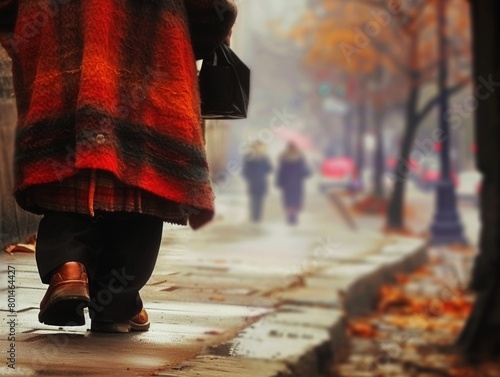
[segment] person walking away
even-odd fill
[[[266,146],[261,142],[255,142],[252,146],[250,151],[245,155],[243,163],[243,169],[242,173],[247,183],[248,192],[250,200],[250,207],[251,221],[257,223],[261,221],[263,209],[264,200],[268,190],[267,176],[271,173],[272,167],[269,159],[266,153]]]
[[[220,0],[215,8],[212,0],[87,0],[83,1],[19,0],[0,0],[0,41],[12,59],[14,84],[18,115],[15,151],[15,198],[21,208],[43,216],[37,235],[36,261],[41,280],[50,286],[40,304],[39,322],[56,326],[85,325],[84,308],[88,307],[91,320],[91,331],[106,332],[146,331],[150,325],[139,292],[152,274],[160,246],[164,221],[199,228],[213,218],[213,193],[210,183],[203,139],[197,81],[196,60],[208,55],[228,36],[238,12],[232,0]]]
[[[281,155],[279,159],[279,165],[276,180],[277,187],[282,190],[282,200],[288,223],[294,226],[298,221],[298,215],[303,206],[304,194],[304,181],[310,174],[304,155],[294,143],[289,143],[286,149]]]

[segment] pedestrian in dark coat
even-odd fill
[[[288,223],[293,225],[298,222],[298,215],[303,206],[304,194],[304,180],[309,176],[310,172],[304,157],[302,153],[295,144],[289,143],[286,150],[281,154],[279,161],[279,166],[276,181],[277,185],[282,191],[282,200]]]
[[[15,160],[15,198],[22,208],[44,216],[39,226],[36,255],[40,277],[49,287],[40,305],[39,319],[42,323],[59,326],[85,324],[83,308],[88,306],[92,320],[91,331],[124,332],[149,329],[149,321],[138,292],[152,274],[161,241],[163,221],[198,228],[213,218],[214,207],[202,132],[196,60],[205,57],[227,38],[236,17],[236,9],[233,0],[219,0],[216,7],[213,0],[87,0],[83,1],[51,0],[0,0],[0,41],[12,58],[14,84],[18,115]]]
[[[250,199],[250,206],[251,220],[256,223],[261,221],[264,199],[268,190],[268,186],[267,177],[272,170],[272,167],[269,159],[266,153],[264,144],[260,142],[256,142],[249,153],[245,155],[243,163],[243,176],[247,182],[248,192]]]

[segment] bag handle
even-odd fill
[[[230,47],[223,43],[221,43],[213,52],[210,56],[204,59],[204,64],[215,66],[231,66],[232,60],[230,57]]]

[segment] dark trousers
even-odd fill
[[[40,276],[43,283],[49,284],[54,269],[69,261],[81,262],[86,267],[89,277],[89,285],[91,300],[89,312],[92,319],[121,321],[129,319],[139,312],[143,305],[139,293],[150,277],[155,266],[162,236],[163,221],[155,217],[132,213],[116,213],[107,212],[98,214],[94,218],[86,215],[55,213],[45,215],[40,223],[37,239],[36,259]]]
[[[253,222],[257,222],[261,221],[262,215],[264,196],[266,195],[262,194],[251,194],[250,197],[250,202],[251,218]]]

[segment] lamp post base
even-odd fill
[[[450,179],[446,180],[439,180],[437,187],[437,208],[431,228],[431,243],[435,245],[458,244],[467,245],[467,241],[463,233],[463,228],[460,221],[459,215],[456,208],[456,196],[453,183]]]

